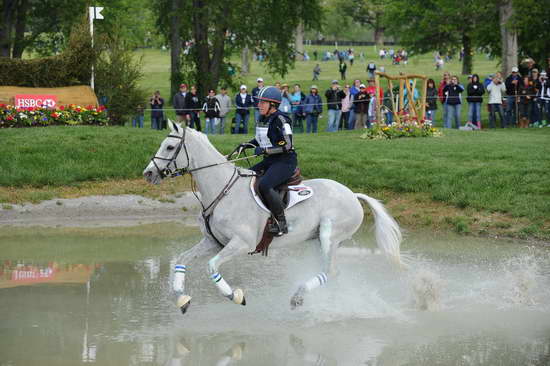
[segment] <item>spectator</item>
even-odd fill
[[[366,127],[370,127],[370,123],[368,120],[369,100],[369,96],[366,90],[366,86],[364,84],[360,84],[360,92],[356,94],[353,102],[356,116],[355,124],[354,125],[354,129],[361,129]]]
[[[164,99],[160,96],[160,91],[156,90],[154,94],[150,99],[151,115],[151,128],[159,130],[162,128],[162,122],[164,119],[164,111],[163,113]]]
[[[215,97],[216,93],[214,89],[210,89],[202,109],[205,113],[205,134],[215,134],[217,126],[219,121],[220,105],[219,100]]]
[[[416,103],[420,97],[418,90],[415,86],[413,89],[413,80],[409,80],[409,84],[413,94],[413,99],[412,103],[416,106]],[[404,109],[408,110],[410,114],[409,101],[409,95],[408,88],[405,88],[404,93]]]
[[[337,80],[333,80],[331,84],[331,88],[325,92],[325,97],[327,98],[328,120],[327,128],[327,132],[335,132],[337,131],[341,110],[341,101],[345,96],[345,94],[340,88]]]
[[[295,84],[294,91],[290,96],[291,103],[292,107],[292,113],[293,129],[292,127],[293,132],[299,132],[303,133],[304,131],[303,121],[305,117],[303,105],[306,97],[302,92],[299,84]]]
[[[442,69],[444,65],[444,61],[442,57],[438,55],[435,62],[435,69],[436,71]]]
[[[260,90],[260,89],[264,87],[264,82],[263,78],[259,77],[258,79],[257,77],[257,86],[253,88],[251,98],[252,96],[252,100],[254,109],[254,117],[255,125],[256,127],[260,119],[260,112],[259,112],[257,96]]]
[[[248,133],[248,125],[249,113],[250,109],[253,105],[251,96],[247,93],[247,89],[246,85],[240,85],[240,93],[236,95],[235,99],[236,111],[236,116],[235,114],[236,122],[235,130],[231,132],[233,133],[245,134]]]
[[[532,113],[534,96],[536,95],[536,92],[533,81],[527,76],[524,76],[518,88],[519,108],[519,112],[520,120],[519,127],[525,128],[530,126],[528,124],[535,122],[530,119]]]
[[[318,80],[318,78],[321,72],[321,69],[318,63],[317,63],[313,70],[313,79],[311,80]]]
[[[281,90],[281,83],[278,81],[277,80],[274,84],[274,85],[277,89]]]
[[[392,109],[393,111],[392,96],[392,91],[388,88],[384,94],[383,107],[383,111],[385,115],[385,121],[387,125],[391,125],[393,122],[393,114]]]
[[[433,79],[428,79],[426,93],[426,100],[427,104],[426,108],[427,110],[426,115],[426,119],[430,121],[434,126],[436,122],[435,119],[437,109],[438,91],[436,87],[435,88],[435,83]]]
[[[353,65],[354,61],[354,54],[352,49],[350,49],[348,53],[348,58],[350,65],[350,69]]]
[[[506,120],[503,116],[504,112],[503,113],[502,103],[503,95],[506,90],[505,85],[502,81],[502,77],[500,72],[497,72],[492,79],[491,83],[487,86],[487,90],[489,94],[489,124],[490,128],[495,128],[496,112],[499,115],[501,128],[504,128],[506,125]]]
[[[366,88],[366,92],[369,94],[375,95],[377,90],[374,79],[369,79],[368,82],[368,87]],[[383,100],[383,90],[380,88],[378,88],[379,100],[381,103]]]
[[[188,126],[188,114],[186,102],[187,100],[187,96],[188,92],[186,84],[180,84],[179,92],[174,95],[173,102],[173,106],[175,110],[176,116],[176,122],[183,122]]]
[[[339,129],[350,129],[349,124],[349,117],[350,111],[353,107],[352,103],[353,103],[352,96],[349,85],[345,85],[344,88],[345,97],[342,100],[342,104],[341,115],[339,123]]]
[[[186,104],[189,110],[188,118],[190,122],[189,126],[197,130],[197,131],[201,131],[201,123],[199,114],[202,108],[197,91],[196,86],[192,85],[190,91],[186,96]]]
[[[486,78],[483,83],[484,88],[487,90],[488,85],[492,82],[494,75],[495,74],[489,74]]]
[[[360,92],[360,88],[361,82],[359,79],[356,79],[350,89],[352,103],[357,94]],[[350,109],[348,120],[349,129],[353,129],[353,128],[355,124],[355,117],[356,119],[355,112],[355,108],[353,105]]]
[[[483,97],[482,97],[485,92],[484,86],[480,83],[478,74],[473,74],[471,82],[470,82],[467,87],[468,117],[468,124],[471,128],[470,123],[477,127],[477,129],[481,129],[481,106],[483,101]]]
[[[134,117],[132,121],[132,126],[135,127],[143,128],[144,114],[144,107],[141,103],[137,105]]]
[[[439,85],[438,90],[438,94],[440,101],[443,106],[443,114],[442,118],[444,123],[445,124],[447,120],[447,115],[448,109],[446,108],[445,101],[446,99],[444,95],[443,90],[444,89],[446,85],[450,84],[450,73],[446,71],[443,73],[443,77]]]
[[[520,81],[520,76],[518,73],[519,70],[518,67],[512,67],[512,73],[507,77],[505,82],[507,98],[506,112],[507,124],[509,126],[516,125],[518,116],[517,114],[518,106],[517,102],[518,102],[517,98]]]
[[[539,125],[541,115],[540,110],[540,101],[537,96],[541,88],[540,77],[538,69],[531,69],[530,81],[531,81],[535,91],[535,96],[532,101],[532,105],[530,118],[532,123],[536,125]]]
[[[304,110],[306,117],[307,133],[317,133],[318,128],[318,120],[319,116],[322,112],[322,102],[321,98],[318,94],[318,89],[316,85],[312,85],[310,89],[310,94],[305,98],[304,103]]]
[[[314,60],[317,61],[318,59],[318,51],[316,50],[314,50],[313,53]]]
[[[375,94],[371,93],[368,93],[370,99],[369,100],[367,125],[369,128],[373,125],[372,124],[377,122],[376,118],[377,118],[376,114],[377,100]]]
[[[445,105],[447,108],[447,119],[445,122],[445,128],[451,128],[451,119],[455,118],[454,119],[455,123],[455,128],[457,129],[461,127],[460,117],[461,105],[461,94],[464,90],[463,86],[459,84],[458,77],[453,75],[451,78],[451,83],[445,86],[443,90],[445,97]]]
[[[380,59],[383,60],[385,58],[386,54],[386,53],[385,49],[380,49],[379,54]]]
[[[346,80],[346,76],[347,64],[342,60],[340,60],[339,66],[339,70],[341,77],[341,79],[345,81]]]
[[[281,103],[279,106],[279,111],[289,116],[290,116],[291,112],[291,103],[288,84],[284,83],[282,86],[281,92],[282,98]]]
[[[220,107],[219,122],[219,132],[220,134],[224,134],[225,128],[225,119],[231,108],[232,102],[231,104],[231,99],[227,94],[227,90],[225,87],[221,87],[220,92],[216,97],[218,99]]]
[[[376,66],[374,62],[371,61],[367,66],[367,68],[366,70],[368,74],[368,78],[371,79],[375,77]]]
[[[540,88],[538,94],[539,99],[541,104],[541,119],[543,126],[550,122],[550,83],[548,80],[548,75],[546,71],[542,71],[540,77]]]

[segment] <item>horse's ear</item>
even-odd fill
[[[168,123],[172,132],[175,132],[177,135],[182,128],[181,125],[179,125],[171,120],[169,119],[168,118]]]

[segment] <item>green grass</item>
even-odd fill
[[[438,83],[444,71],[448,71],[458,76],[462,84],[466,86],[467,78],[464,74],[460,76],[462,65],[458,58],[447,64],[441,71],[435,71],[434,63],[432,54],[428,54],[410,57],[407,65],[392,65],[390,59],[380,60],[374,47],[370,46],[354,47],[356,58],[353,68],[348,66],[346,82],[351,85],[354,79],[367,80],[366,64],[371,61],[375,62],[379,69],[382,65],[388,74],[397,75],[401,72],[408,73],[422,74],[432,78]],[[306,93],[312,84],[317,84],[324,101],[324,92],[329,86],[333,79],[340,79],[337,61],[318,62],[310,60],[306,62],[302,61],[297,61],[294,68],[283,78],[277,75],[269,75],[263,64],[256,62],[251,62],[251,70],[249,74],[239,79],[248,86],[250,92],[255,85],[257,77],[263,77],[267,85],[273,85],[274,81],[286,82],[291,86],[296,83],[300,84]],[[158,50],[145,50],[136,52],[136,57],[143,57],[143,67],[144,77],[139,84],[151,95],[155,90],[159,90],[166,101],[171,100],[169,79],[170,73],[170,60],[168,51],[163,52]],[[474,55],[474,73],[478,73],[482,80],[489,74],[495,73],[499,68],[495,60],[489,60],[484,54]],[[321,66],[322,72],[319,81],[311,82],[312,70],[317,62]],[[314,48],[320,53],[325,50],[333,51],[335,47],[327,46],[307,46],[306,48],[311,58]],[[442,127],[442,107],[439,103],[436,117],[437,125]],[[466,121],[468,109],[464,97],[464,103],[461,111],[463,125]],[[486,108],[482,108],[482,120],[485,126],[488,122],[488,113]],[[327,117],[326,112],[319,121],[321,129],[326,126]],[[366,53],[365,61],[361,62],[358,55],[362,52]],[[146,125],[150,127],[150,115],[146,112]],[[231,61],[236,65],[240,65],[240,59],[235,58]],[[168,116],[173,118],[175,114],[171,111],[167,111]],[[229,95],[234,96],[237,91],[230,91]],[[341,81],[342,86],[345,81]],[[386,83],[381,84],[386,87]],[[394,49],[398,49],[397,45]]]
[[[518,129],[474,132],[444,131],[444,136],[439,138],[406,138],[388,141],[372,141],[359,138],[361,132],[320,133],[316,135],[296,134],[295,140],[303,173],[308,178],[322,177],[337,180],[357,191],[369,192],[385,190],[396,192],[415,192],[428,194],[432,199],[458,207],[505,213],[518,217],[525,217],[535,220],[547,220],[550,215],[550,149],[550,128],[542,129]],[[0,130],[0,157],[0,186],[14,186],[73,185],[84,181],[135,178],[139,176],[167,133],[148,129],[132,130],[122,127],[49,127],[43,128]],[[224,153],[231,151],[237,144],[250,138],[241,134],[211,137],[213,144]],[[7,202],[6,197],[0,197],[0,202]]]

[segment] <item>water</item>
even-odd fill
[[[200,238],[198,231],[171,225],[152,225],[133,228],[103,229],[1,229],[0,237],[0,365],[72,365],[86,363],[102,365],[485,365],[550,365],[550,249],[543,246],[531,247],[519,242],[409,234],[402,248],[409,263],[409,270],[398,272],[373,250],[371,234],[365,232],[356,238],[356,247],[344,250],[338,257],[339,277],[330,279],[326,287],[306,296],[304,305],[300,310],[290,311],[289,301],[298,284],[318,272],[320,263],[312,243],[303,243],[292,249],[271,248],[269,257],[244,256],[220,269],[232,286],[244,288],[248,303],[246,307],[236,305],[221,297],[205,273],[205,259],[191,263],[187,284],[193,298],[189,312],[183,317],[177,310],[169,293],[168,283],[175,256]]]

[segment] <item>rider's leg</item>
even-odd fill
[[[270,228],[270,231],[278,236],[282,235],[288,232],[285,215],[284,214],[284,206],[280,196],[274,189],[277,186],[287,181],[293,174],[296,168],[294,165],[282,163],[274,163],[269,167],[261,178],[259,185],[259,189],[274,217],[277,222],[277,227]]]
[[[220,251],[220,246],[216,243],[214,243],[205,236],[200,242],[180,255],[177,259],[174,268],[174,275],[172,283],[172,287],[177,299],[177,304],[184,314],[189,305],[191,298],[185,291],[185,277],[189,262],[196,258],[204,255],[212,250]]]
[[[332,232],[332,221],[328,218],[323,218],[320,223],[319,231],[319,235],[323,260],[323,272],[319,273],[301,285],[299,287],[291,299],[291,308],[293,309],[303,304],[303,298],[304,294],[313,290],[327,283],[329,274],[331,277],[337,273],[334,264],[334,258],[338,242],[331,240]]]
[[[240,289],[233,290],[228,283],[227,283],[219,272],[218,268],[224,263],[237,255],[249,252],[251,248],[240,238],[235,235],[224,248],[208,262],[208,270],[210,277],[220,292],[225,296],[237,304],[246,305],[243,291]]]

